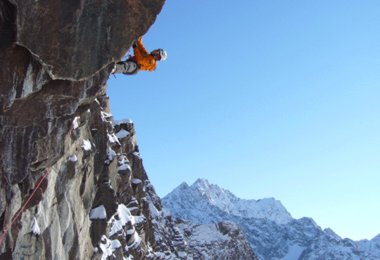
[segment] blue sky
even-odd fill
[[[155,73],[142,72],[134,76],[119,75],[109,80],[108,89],[114,119],[131,118],[135,123],[137,137],[146,170],[159,195],[164,196],[185,180],[190,184],[200,177],[229,190],[241,198],[250,199],[273,197],[281,201],[295,219],[305,216],[311,217],[323,228],[330,227],[341,236],[356,239],[371,238],[380,232],[380,98],[380,2],[376,0],[326,0],[312,1],[306,0],[203,1],[168,0],[155,23],[144,37],[144,44],[148,50],[161,47],[168,51],[168,60],[159,64]]]

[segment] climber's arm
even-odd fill
[[[133,47],[134,53],[137,59],[139,60],[143,59],[149,55],[148,51],[145,48],[142,42],[142,37],[139,37],[137,41],[135,42]]]

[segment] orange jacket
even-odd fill
[[[146,50],[142,42],[142,37],[141,37],[135,42],[135,46],[133,47],[134,53],[135,56],[131,58],[139,65],[139,69],[142,70],[152,71],[156,69],[156,61],[152,55]]]

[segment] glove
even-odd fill
[[[135,48],[137,47],[137,43],[135,42],[142,42],[142,36],[140,36],[137,40],[133,41],[132,47]]]

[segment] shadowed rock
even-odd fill
[[[53,79],[86,79],[112,62],[120,59],[130,46],[132,41],[147,31],[161,9],[163,1],[137,0],[118,1],[114,0],[76,0],[54,1],[43,0],[39,1],[31,0],[16,0],[17,12],[17,44],[25,47],[42,63]]]
[[[124,185],[115,190],[108,183],[112,181],[114,187],[118,186],[114,178],[118,178],[116,161],[105,164],[109,148],[118,146],[110,143],[108,136],[114,131],[112,123],[103,121],[101,111],[110,112],[106,94],[106,85],[113,62],[119,60],[131,45],[133,40],[147,32],[164,4],[164,0],[127,0],[123,1],[109,0],[0,0],[0,209],[0,226],[1,230],[10,223],[17,211],[22,213],[0,242],[0,259],[83,259],[100,258],[103,250],[93,251],[108,226],[104,222],[102,228],[91,227],[90,209],[100,203],[104,203],[109,214],[113,215],[119,203],[127,204],[134,197],[147,220],[149,214],[142,199],[148,195],[143,191],[135,194],[129,179],[124,179]],[[144,241],[136,244],[132,255],[144,257],[149,254],[148,243],[154,244],[152,224],[142,222],[143,228],[139,233]],[[32,219],[37,219],[41,234],[39,238],[31,234]],[[39,178],[48,171],[47,177],[42,186],[30,197]],[[132,167],[131,177],[141,178],[139,170]],[[131,147],[137,147],[133,137],[125,139]],[[93,146],[88,150],[82,148],[86,140]],[[75,118],[79,118],[80,125],[75,125]],[[117,255],[124,255],[123,250],[118,250]],[[122,199],[117,196],[123,192]],[[147,180],[145,171],[143,177]]]

